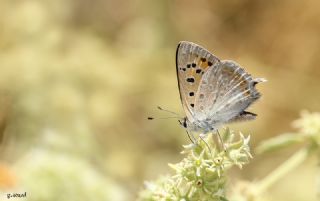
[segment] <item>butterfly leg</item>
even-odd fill
[[[210,153],[210,154],[212,158],[212,153],[210,148],[208,144],[204,139],[205,136],[206,138],[207,134],[201,133],[200,135],[199,133],[199,138],[204,142],[208,149]]]
[[[193,144],[197,144],[196,141],[195,137],[186,130],[186,132],[188,136],[188,137]]]
[[[220,143],[226,153],[227,149],[221,136],[218,129],[217,128],[217,133]]]

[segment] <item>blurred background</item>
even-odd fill
[[[316,0],[300,1],[261,1],[178,0],[174,1],[118,0],[0,0],[0,9],[0,192],[27,192],[27,200],[134,200],[141,189],[145,180],[152,180],[171,171],[166,164],[180,161],[182,145],[190,142],[185,132],[175,120],[146,121],[147,116],[167,116],[155,108],[159,105],[184,115],[180,102],[175,71],[175,50],[179,41],[186,40],[200,44],[222,59],[231,59],[236,61],[255,77],[266,77],[268,82],[257,86],[264,96],[249,109],[260,116],[254,121],[230,125],[232,129],[251,135],[252,149],[265,139],[293,130],[290,123],[299,117],[300,110],[320,111],[320,67],[320,2]],[[315,180],[316,160],[311,159],[270,189],[270,197],[274,200],[317,200]],[[296,150],[288,149],[271,155],[255,156],[251,163],[242,170],[235,170],[230,174],[231,186],[233,180],[244,179],[253,181],[263,178]]]

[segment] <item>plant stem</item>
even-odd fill
[[[303,148],[297,152],[268,175],[263,179],[256,184],[255,193],[260,194],[264,192],[278,180],[280,179],[290,171],[297,167],[298,166],[307,158],[310,151],[307,146]]]

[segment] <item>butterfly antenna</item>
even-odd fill
[[[160,119],[170,119],[174,118],[183,120],[183,118],[178,114],[169,110],[165,109],[161,108],[163,107],[158,106],[157,107],[159,110],[167,112],[174,115],[175,116],[165,117],[159,118],[155,118],[151,116],[150,115],[147,119],[149,120]]]
[[[172,111],[165,109],[161,108],[163,107],[158,106],[157,107],[159,110],[167,112],[175,115],[180,117],[180,115]]]
[[[149,116],[149,117],[146,118],[149,120],[162,119],[180,119],[182,118],[177,116],[167,117],[163,117],[157,118]]]

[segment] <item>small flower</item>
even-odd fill
[[[299,130],[303,135],[310,136],[316,143],[316,144],[320,145],[320,113],[314,112],[316,113],[311,113],[306,111],[302,111],[301,114],[302,117],[299,119],[293,122],[293,126],[299,129]]]
[[[320,113],[314,112],[316,113],[311,113],[306,111],[302,111],[301,114],[301,118],[293,122],[293,126],[299,129],[301,133],[303,133],[309,135],[320,135]]]
[[[233,166],[241,167],[248,162],[251,157],[249,146],[250,137],[244,137],[240,132],[238,141],[234,141],[235,137],[234,133],[227,128],[221,135],[228,150],[224,150],[214,144],[211,135],[207,137],[206,142],[200,140],[197,145],[192,144],[184,146],[184,149],[182,153],[187,155],[180,163],[168,165],[175,171],[175,175],[161,178],[154,183],[147,183],[145,190],[140,193],[139,200],[204,200],[223,201],[227,200],[225,196],[226,176],[226,171]]]

